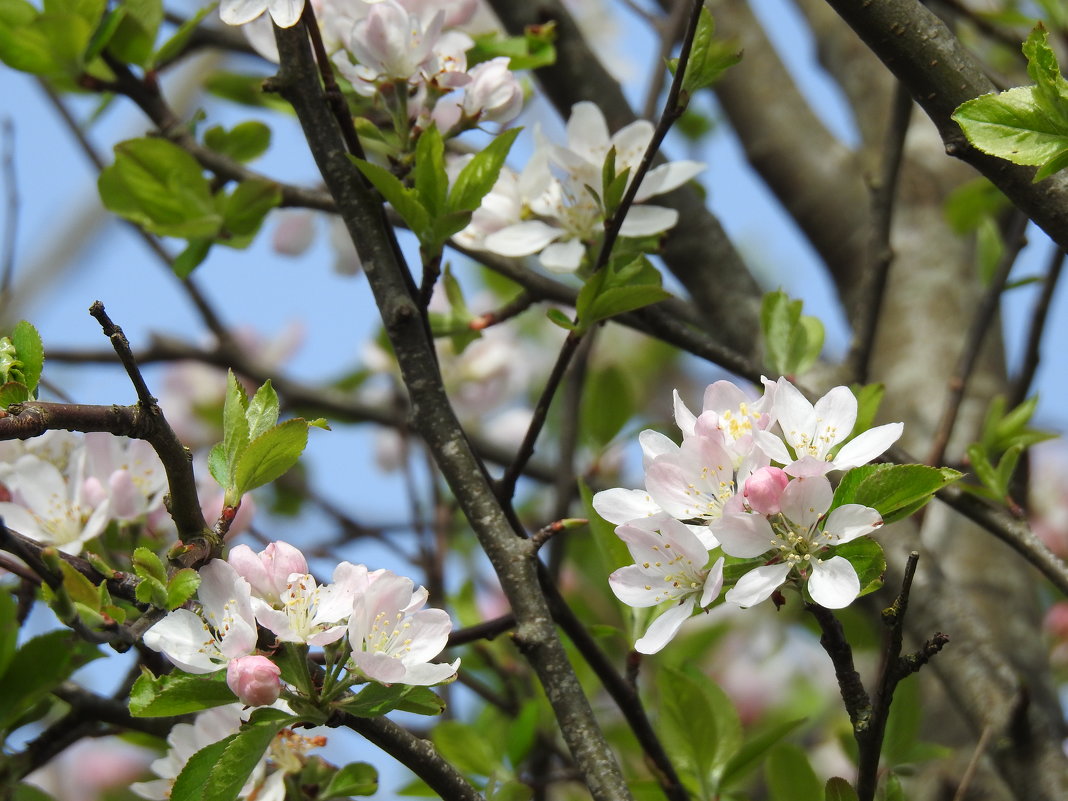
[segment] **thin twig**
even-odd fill
[[[1041,343],[1053,298],[1068,255],[1064,249],[1054,246],[1049,258],[1040,296],[1036,302],[1032,316],[1020,374],[1014,380],[1007,403],[1007,408],[1013,409],[1025,400],[1028,394],[1040,361]]]
[[[913,102],[908,90],[898,81],[895,86],[890,118],[880,171],[871,188],[872,208],[871,238],[866,272],[863,280],[864,290],[858,293],[858,310],[854,316],[856,333],[847,361],[850,366],[854,382],[867,384],[870,362],[874,348],[882,303],[894,254],[890,240],[900,169],[903,159],[905,138],[908,131]]]
[[[977,361],[987,334],[991,328],[990,323],[996,312],[1009,275],[1019,253],[1025,243],[1025,235],[1028,219],[1024,212],[1014,211],[1005,239],[1005,248],[993,278],[974,314],[964,341],[956,368],[948,383],[948,389],[940,423],[932,439],[933,444],[926,463],[934,466],[941,465],[945,458],[946,451],[960,408],[968,382]]]
[[[496,494],[502,502],[510,501],[514,494],[516,483],[534,452],[535,444],[545,422],[553,399],[570,363],[571,358],[581,341],[581,337],[570,331],[562,346],[555,363],[534,409],[531,420],[523,440],[514,458],[496,484]]]
[[[698,23],[703,5],[703,0],[693,0],[683,38],[674,76],[659,120],[638,166],[630,178],[630,182],[619,205],[605,222],[605,231],[601,249],[593,268],[594,273],[606,266],[627,214],[634,202],[642,181],[651,167],[668,132],[685,110],[685,102],[680,102],[682,88]]]
[[[642,117],[648,120],[655,112],[656,104],[663,86],[666,63],[687,19],[686,10],[687,4],[686,0],[675,0],[668,15],[658,20],[653,19],[647,15],[646,20],[659,31],[659,47],[652,64],[650,84],[642,108]]]
[[[855,667],[851,647],[845,636],[840,622],[831,610],[814,603],[808,603],[805,608],[816,618],[822,632],[820,642],[833,664],[842,699],[853,728],[854,734],[867,728],[871,715],[872,707],[870,698]]]
[[[147,412],[158,413],[157,399],[152,395],[142,375],[135,359],[129,342],[121,328],[113,322],[107,314],[103,304],[98,300],[93,303],[89,310],[91,316],[98,321],[105,335],[111,341],[117,355],[137,393],[139,405]]]
[[[507,614],[488,621],[451,632],[448,639],[446,647],[455,647],[482,640],[492,640],[501,634],[514,628],[516,624],[514,615]]]
[[[534,296],[527,291],[523,291],[499,308],[495,310],[481,314],[470,321],[469,328],[475,331],[480,331],[501,323],[519,315],[536,302]]]
[[[990,739],[993,733],[993,727],[989,724],[984,726],[970,760],[961,779],[952,801],[964,801],[969,787],[977,771],[981,757],[985,752]]]

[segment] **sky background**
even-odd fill
[[[97,211],[96,173],[33,78],[0,66],[0,96],[5,98],[4,168],[3,192],[18,191],[17,204],[0,203],[4,223],[16,212],[15,282],[20,300],[7,325],[25,317],[38,327],[47,347],[105,348],[108,344],[86,309],[99,298],[137,349],[157,333],[205,342],[204,328],[174,279],[128,227]],[[335,275],[324,225],[311,249],[299,259],[280,256],[270,247],[275,220],[270,219],[255,243],[246,252],[217,248],[194,276],[227,324],[249,327],[270,340],[294,324],[303,328],[303,343],[284,371],[299,378],[321,378],[356,364],[363,344],[377,331],[378,317],[364,278]],[[746,166],[740,148],[726,126],[719,126],[708,145],[696,151],[675,139],[668,142],[669,156],[706,160],[708,168],[700,178],[709,191],[711,207],[770,289],[778,285],[805,301],[805,312],[819,316],[827,326],[828,356],[841,356],[848,344],[848,331],[814,254],[776,202]],[[326,495],[362,511],[360,522],[383,523],[403,519],[409,512],[400,475],[379,473],[373,466],[374,440],[366,427],[338,427],[327,435],[313,430],[307,458]],[[753,6],[764,18],[777,49],[829,127],[847,142],[856,142],[855,129],[838,91],[817,66],[813,46],[789,1],[763,0]],[[254,117],[269,122],[275,132],[270,152],[253,167],[283,181],[314,185],[318,176],[294,120],[196,97],[185,109],[204,108],[210,124],[232,125]],[[1035,424],[1058,431],[1068,429],[1064,343],[1068,342],[1068,291],[1059,287],[1036,385],[1041,398]],[[627,72],[627,89],[636,106],[643,99],[654,42],[620,4],[611,4],[618,34],[608,60],[615,69]],[[81,403],[131,403],[135,395],[121,370],[46,364],[46,376]],[[112,142],[145,134],[149,124],[130,104],[120,100],[102,114],[89,136],[107,161]],[[1010,367],[1016,367],[1037,289],[1030,287],[1011,291],[1003,306]],[[530,147],[530,126],[540,118],[550,136],[560,136],[561,124],[537,101],[516,124],[528,125],[511,162],[518,168]],[[1032,229],[1029,246],[1017,265],[1015,277],[1039,272],[1049,255],[1045,236]],[[354,560],[404,571],[390,552],[372,550],[344,555]],[[94,98],[75,98],[70,107],[81,117],[93,110]],[[167,92],[184,93],[189,80],[178,74],[167,79]],[[236,69],[270,72],[264,63],[246,59],[232,63]],[[160,393],[162,372],[154,368],[145,370],[151,388]],[[708,93],[696,101],[701,109],[715,113]],[[96,666],[94,674],[100,680],[115,669]]]

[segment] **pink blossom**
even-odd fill
[[[240,545],[232,549],[227,560],[240,576],[247,580],[255,597],[261,598],[273,605],[279,604],[289,585],[289,579],[292,574],[308,574],[308,564],[303,554],[293,546],[281,541],[271,543],[262,551],[255,553],[246,545]]]

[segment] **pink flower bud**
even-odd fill
[[[514,74],[509,69],[509,57],[498,57],[477,65],[469,71],[471,82],[466,88],[463,103],[464,114],[470,118],[481,121],[508,122],[515,118],[523,107],[523,91]]]
[[[744,487],[744,496],[749,507],[758,513],[766,516],[776,514],[781,511],[780,500],[784,490],[789,482],[790,478],[782,469],[774,467],[763,467],[753,473],[746,481]]]
[[[230,661],[227,667],[227,684],[243,704],[250,706],[268,706],[278,699],[281,687],[279,667],[264,656],[251,655],[237,658]]]

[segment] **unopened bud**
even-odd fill
[[[746,481],[744,487],[744,496],[749,507],[757,513],[768,516],[778,514],[781,510],[780,503],[782,494],[790,479],[782,469],[774,467],[763,467],[753,473]]]
[[[257,655],[250,655],[231,660],[227,667],[227,684],[243,704],[250,706],[266,706],[276,702],[281,691],[280,668],[266,657]]]

